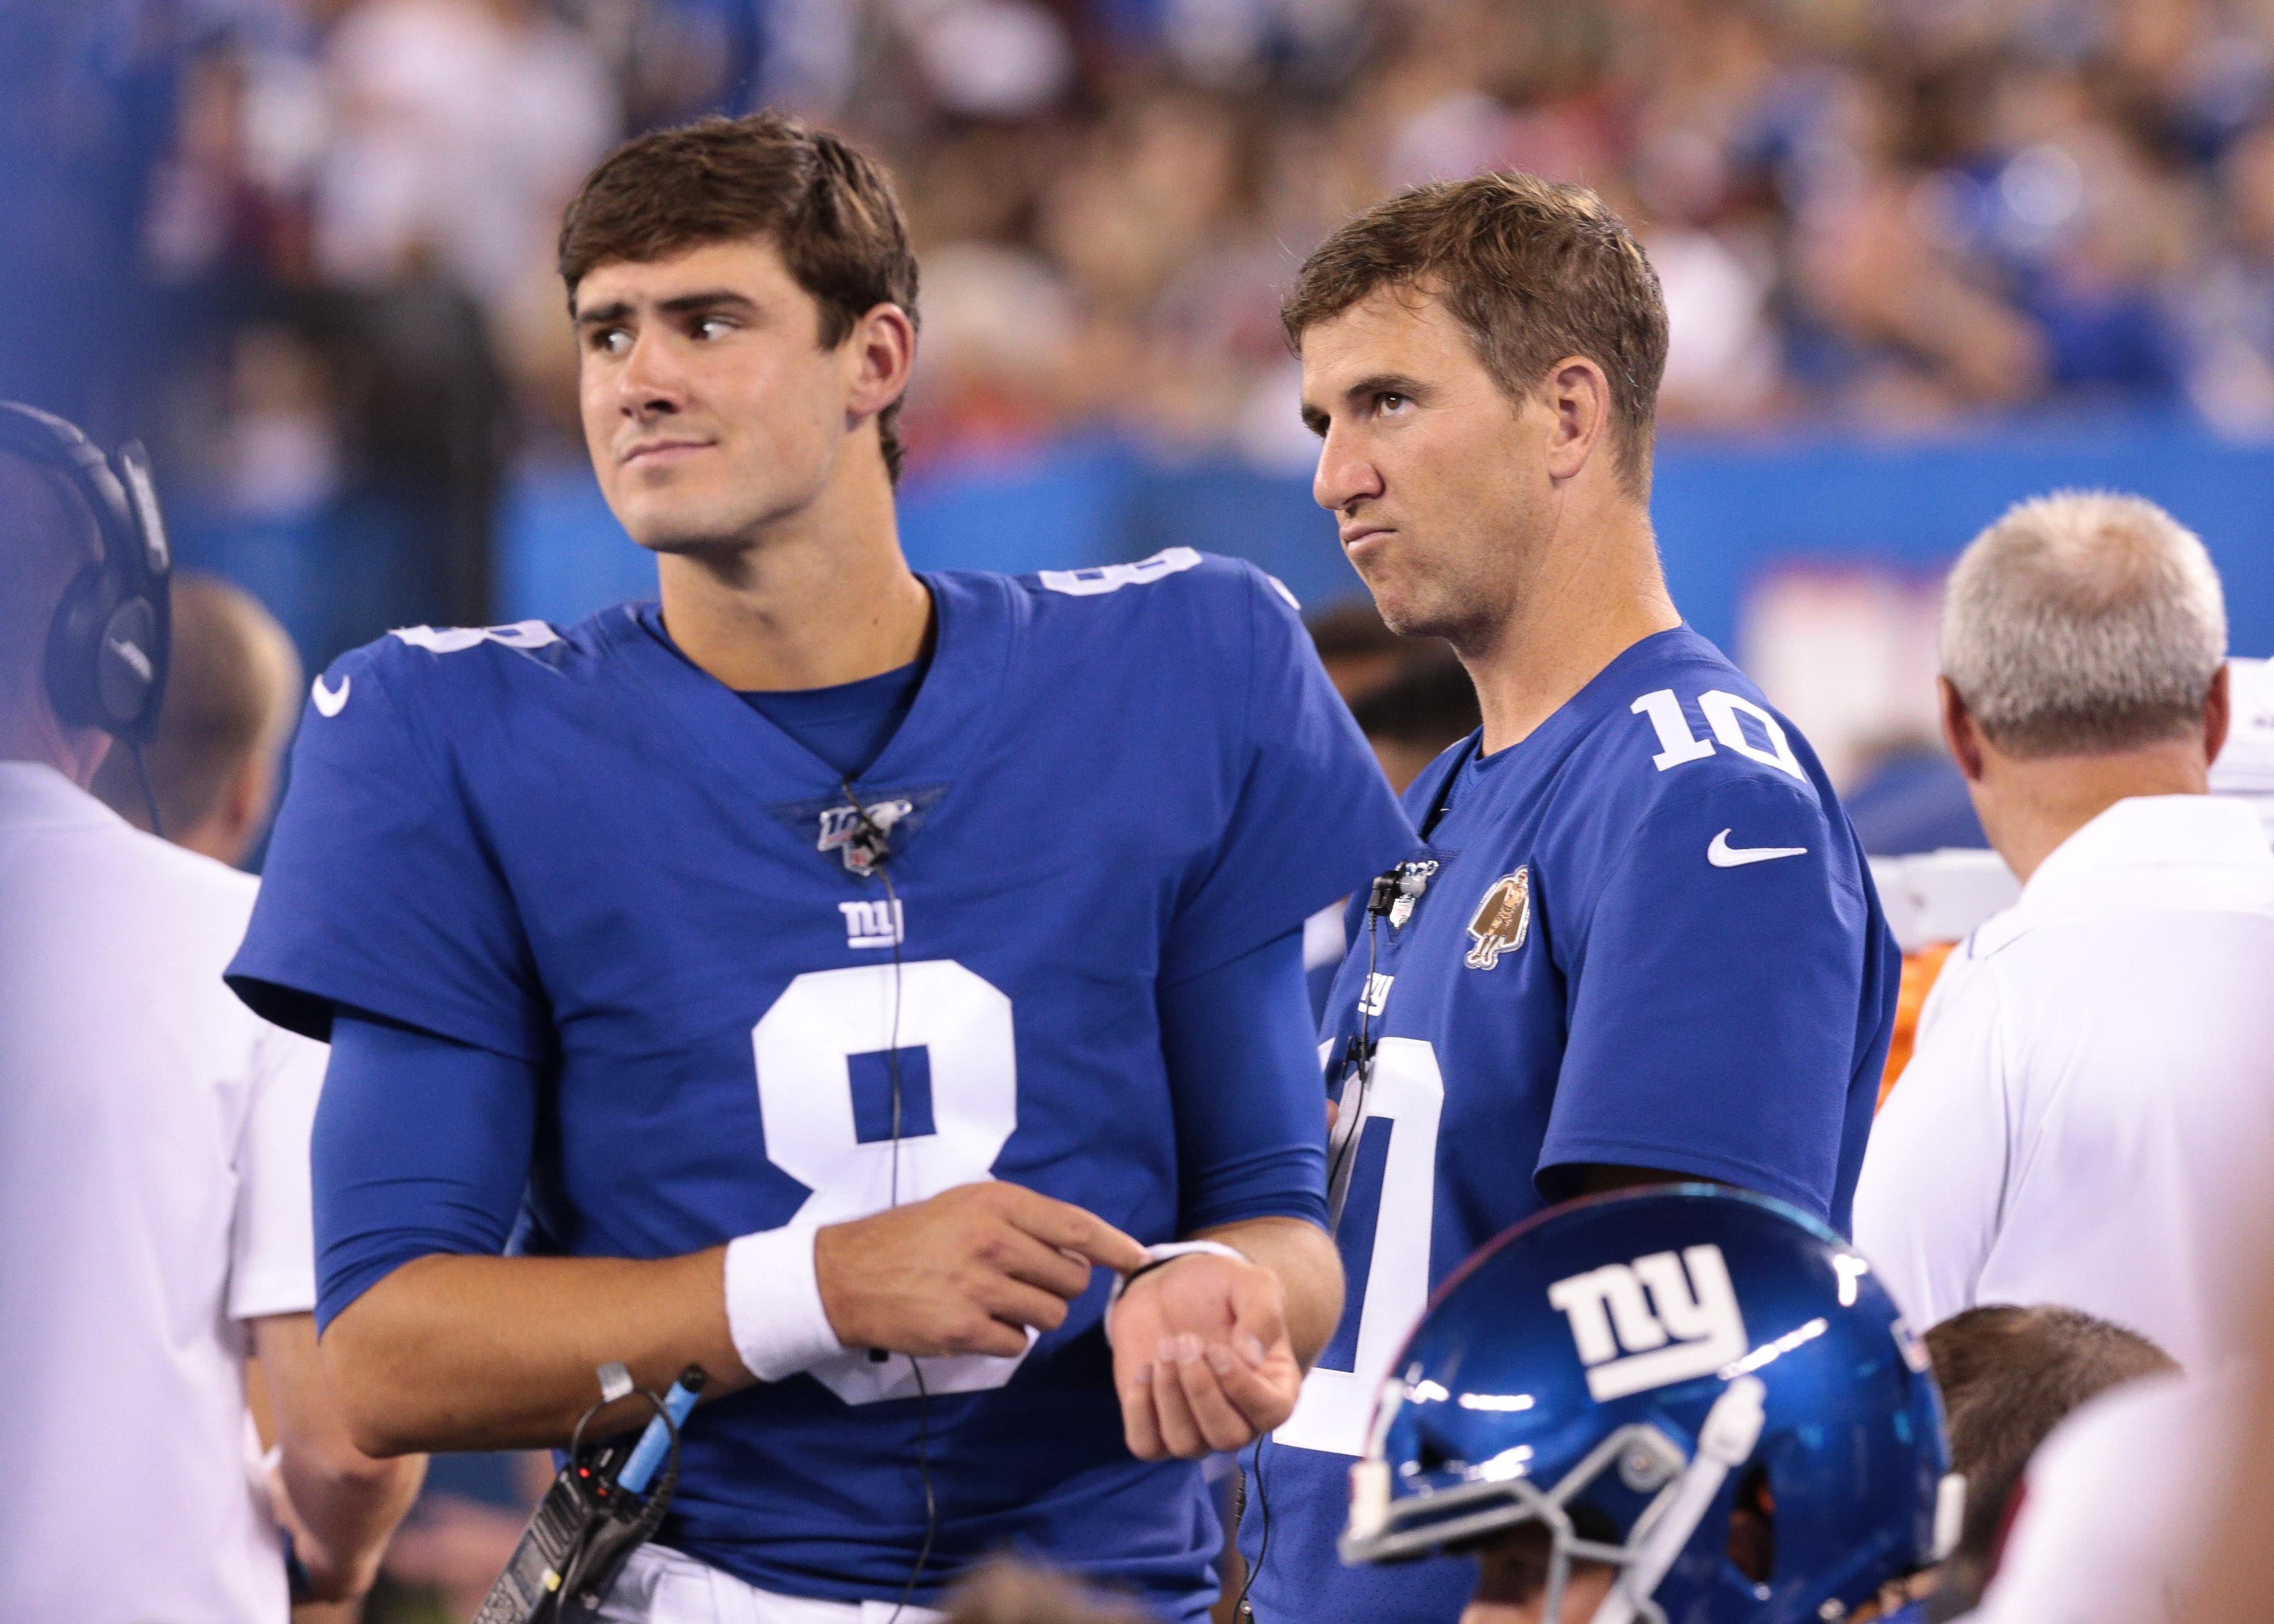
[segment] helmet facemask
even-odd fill
[[[1653,1594],[1736,1473],[1751,1459],[1763,1427],[1765,1387],[1750,1374],[1731,1381],[1709,1410],[1693,1454],[1648,1421],[1627,1424],[1608,1433],[1551,1487],[1542,1489],[1528,1477],[1529,1448],[1465,1468],[1465,1481],[1393,1501],[1383,1442],[1398,1405],[1386,1394],[1367,1455],[1353,1467],[1352,1520],[1340,1546],[1345,1562],[1391,1560],[1474,1545],[1490,1536],[1535,1523],[1546,1530],[1547,1547],[1541,1617],[1558,1620],[1575,1562],[1586,1561],[1614,1568],[1617,1576],[1592,1624],[1666,1624]],[[1622,1544],[1585,1538],[1573,1513],[1586,1514],[1592,1492],[1613,1476],[1624,1496],[1650,1495]]]

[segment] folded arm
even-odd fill
[[[501,1257],[526,1185],[540,1076],[529,1063],[414,1030],[343,1014],[334,1022],[333,1053],[313,1139],[322,1350],[356,1445],[371,1454],[561,1446],[597,1396],[596,1367],[621,1360],[638,1385],[660,1392],[690,1363],[710,1376],[706,1399],[751,1385],[749,1324],[769,1317],[759,1303],[737,1335],[727,1289],[726,1246],[666,1259]],[[1011,1185],[983,1184],[820,1230],[795,1262],[815,1271],[805,1292],[828,1312],[813,1355],[855,1345],[915,1354],[1015,1351],[1029,1327],[1053,1329],[1088,1284],[1092,1263],[1128,1271],[1144,1259],[1137,1243],[1080,1208]],[[636,1397],[596,1418],[601,1431],[639,1425],[649,1412]]]
[[[1133,1282],[1115,1309],[1109,1327],[1128,1445],[1141,1458],[1187,1457],[1239,1447],[1291,1415],[1305,1371],[1332,1334],[1342,1310],[1344,1285],[1339,1258],[1324,1228],[1324,1146],[1318,1109],[1324,1091],[1312,1036],[1299,931],[1211,971],[1163,989],[1159,997],[1165,1058],[1178,1115],[1183,1235],[1230,1246],[1239,1258],[1193,1253],[1158,1266]]]

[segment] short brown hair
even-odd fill
[[[1522,396],[1564,357],[1581,356],[1600,365],[1610,385],[1612,443],[1623,483],[1638,496],[1647,491],[1655,400],[1666,361],[1668,322],[1659,280],[1637,241],[1600,197],[1586,188],[1511,171],[1416,187],[1380,202],[1346,222],[1309,256],[1281,310],[1289,342],[1299,349],[1305,329],[1343,312],[1381,288],[1412,289],[1439,298],[1462,325],[1481,362],[1511,399]]]
[[[617,148],[590,175],[565,212],[558,240],[557,267],[572,300],[581,280],[601,263],[655,260],[711,244],[757,237],[773,243],[794,280],[820,306],[820,340],[826,349],[841,344],[857,320],[881,303],[892,303],[917,320],[918,273],[903,213],[884,168],[834,135],[779,113],[765,112],[736,118],[717,117],[643,135]],[[903,461],[896,402],[878,415],[880,442],[889,475],[897,481]]]
[[[1946,1569],[1945,1583],[1963,1592],[1984,1584],[2009,1500],[2030,1457],[2059,1423],[2090,1400],[2126,1381],[2179,1369],[2166,1352],[2143,1335],[2070,1306],[1990,1304],[1966,1310],[1932,1327],[1925,1336],[1929,1357],[1945,1402],[1952,1470],[1966,1477],[1966,1506],[1960,1539]]]

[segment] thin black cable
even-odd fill
[[[1348,1128],[1343,1136],[1342,1144],[1329,1171],[1328,1186],[1330,1200],[1345,1168],[1352,1162],[1364,1127],[1364,1113],[1369,1094],[1373,1072],[1374,1044],[1371,1035],[1372,1010],[1375,969],[1378,959],[1380,913],[1370,903],[1367,910],[1368,953],[1366,975],[1359,1003],[1360,1023],[1356,1037],[1358,1091]],[[1346,1083],[1352,1073],[1346,1055],[1344,1076]]]
[[[1246,1607],[1248,1596],[1267,1557],[1270,1535],[1270,1516],[1264,1492],[1263,1471],[1266,1449],[1273,1440],[1273,1435],[1268,1432],[1259,1435],[1254,1458],[1255,1466],[1254,1500],[1259,1513],[1259,1539],[1255,1560],[1248,1565],[1231,1611],[1236,1620]]]
[[[152,778],[147,767],[146,756],[142,745],[138,741],[129,741],[127,748],[134,763],[150,820],[151,833],[163,838],[162,822]]]
[[[885,861],[889,854],[888,831],[875,826],[847,778],[840,786],[856,816],[856,838],[874,835],[872,870],[883,883],[888,907],[888,929],[893,974],[886,1057],[890,1097],[891,1132],[889,1207],[898,1207],[903,1116],[903,1092],[899,1057],[904,963],[902,951],[903,921],[900,902]],[[919,1359],[911,1354],[910,1364],[918,1395],[916,1459],[925,1509],[925,1532],[911,1571],[886,1624],[898,1624],[929,1562],[938,1531],[937,1500],[929,1464],[930,1395]]]

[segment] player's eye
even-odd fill
[[[1386,391],[1377,393],[1374,398],[1377,412],[1388,414],[1396,412],[1411,403],[1410,398],[1396,392]]]
[[[594,328],[589,335],[588,342],[592,350],[614,357],[620,357],[629,351],[631,342],[630,335],[624,328],[618,327]]]
[[[696,337],[704,340],[711,340],[734,331],[735,324],[727,319],[717,317],[704,317],[696,322],[693,331]]]

